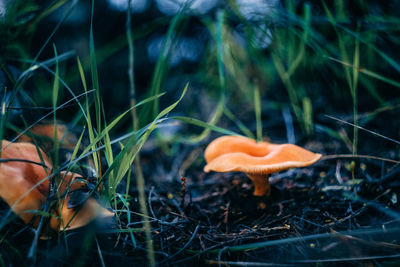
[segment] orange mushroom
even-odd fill
[[[50,160],[44,152],[32,144],[26,143],[11,143],[2,139],[1,146],[1,160],[5,162],[0,162],[0,196],[9,206],[13,207],[13,211],[26,223],[30,222],[34,216],[34,213],[26,211],[35,210],[39,210],[46,199],[49,189],[49,180],[42,181],[51,171],[51,167]],[[44,166],[41,166],[42,162],[42,158]],[[30,189],[31,191],[27,193]]]
[[[57,215],[52,218],[50,222],[50,227],[54,230],[69,230],[81,227],[87,224],[97,217],[103,218],[107,217],[111,217],[115,214],[100,206],[94,198],[88,198],[81,206],[70,208],[68,205],[71,197],[70,193],[74,192],[76,190],[80,190],[86,187],[84,182],[79,181],[79,177],[76,173],[68,172],[61,172],[60,176],[62,180],[59,190],[64,193],[67,193],[66,197],[60,199],[59,204],[57,207],[56,212]]]
[[[273,144],[266,142],[261,142],[257,143],[254,139],[238,136],[223,136],[212,141],[205,150],[205,157],[207,164],[204,168],[205,172],[215,171],[218,172],[226,172],[237,171],[245,173],[253,181],[255,189],[254,196],[270,196],[270,191],[269,176],[272,173],[281,171],[296,167],[305,167],[314,163],[320,159],[322,155],[314,153],[295,145],[289,144]]]
[[[29,211],[39,210],[46,201],[49,191],[49,181],[44,179],[50,175],[52,166],[49,159],[45,153],[34,145],[29,143],[11,143],[2,139],[1,145],[0,178],[0,196],[26,224],[32,221],[35,214]],[[89,198],[81,205],[77,207],[69,208],[67,203],[70,199],[70,192],[81,189],[86,186],[84,182],[79,181],[77,174],[70,172],[60,172],[61,181],[58,187],[58,192],[60,197],[59,201],[53,203],[56,205],[53,216],[50,220],[50,226],[54,231],[67,230],[77,228],[87,224],[97,217],[111,217],[113,214],[99,205],[94,198]],[[37,225],[38,221],[37,219],[34,224]]]
[[[32,142],[32,135],[39,138],[37,140],[42,149],[46,151],[50,150],[53,146],[53,140],[55,132],[54,130],[54,126],[53,122],[49,123],[45,122],[46,123],[36,125],[29,130],[30,135],[24,134],[18,138],[18,142]],[[60,143],[61,147],[69,149],[73,149],[77,143],[77,139],[75,135],[71,132],[65,124],[59,123],[56,128],[57,130],[57,138]]]

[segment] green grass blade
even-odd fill
[[[303,111],[304,125],[306,128],[306,133],[310,135],[313,134],[313,128],[314,130],[313,121],[313,112],[311,99],[308,97],[304,97],[303,100]]]
[[[358,95],[357,91],[359,74],[360,58],[360,44],[359,39],[355,38],[355,48],[353,62],[353,84],[352,88],[353,108],[353,121],[354,125],[358,126]],[[357,154],[358,138],[358,129],[357,127],[353,127],[353,154],[355,155]],[[357,28],[357,34],[359,31],[360,27],[360,23],[358,23]]]
[[[365,45],[369,47],[385,60],[390,65],[397,71],[400,72],[400,64],[396,62],[396,60],[389,56],[378,48],[371,42],[365,41],[359,34],[359,33],[354,32],[347,28],[343,26],[339,23],[334,22],[336,26],[354,37],[355,38],[360,42]],[[398,23],[398,21],[394,22],[397,23]]]
[[[215,131],[223,134],[230,135],[240,135],[232,131],[225,129],[203,121],[193,118],[181,116],[176,116],[168,118],[180,121],[197,126],[207,129]],[[192,139],[189,139],[188,143],[192,143],[190,140]]]
[[[295,53],[297,53],[296,57],[292,62],[289,60],[291,63],[289,68],[287,72],[288,77],[292,76],[295,71],[302,62],[305,55],[306,47],[306,43],[308,42],[309,36],[310,27],[311,19],[311,9],[310,5],[306,4],[304,6],[304,17],[303,32],[299,48],[296,49]],[[295,47],[294,43],[289,47]],[[293,36],[293,33],[292,35],[289,36]],[[292,50],[294,49],[289,49]]]
[[[132,222],[130,209],[127,201],[123,196],[122,194],[117,194],[117,195],[123,204],[127,211],[127,218],[128,224]],[[136,239],[134,238],[133,231],[129,231],[129,234],[133,244],[133,247],[136,248]],[[127,229],[130,230],[131,228]]]
[[[87,96],[85,99],[86,103],[86,111],[87,123],[89,138],[90,144],[91,144],[95,143],[93,142],[95,138],[93,128],[90,111],[90,109],[89,100]],[[83,68],[79,58],[78,56],[77,61],[78,67],[82,83],[85,93],[87,92],[87,85],[85,76]],[[96,171],[97,171],[99,167],[98,164],[98,154],[93,152],[92,156]],[[91,145],[86,148],[92,149],[92,151],[95,151],[96,147]]]
[[[51,6],[47,8],[42,11],[41,12],[35,19],[30,26],[31,27],[37,26],[34,24],[36,24],[46,17],[53,13],[56,10],[69,1],[70,0],[60,0],[55,2],[51,4]]]
[[[158,59],[151,84],[150,95],[151,96],[159,94],[160,91],[163,84],[168,71],[170,55],[173,44],[176,40],[177,36],[176,35],[180,32],[177,30],[182,20],[184,12],[184,7],[178,13],[172,20],[164,41],[162,47],[160,56]],[[152,109],[152,118],[156,117],[159,112],[159,101],[154,101]]]
[[[2,97],[1,103],[0,120],[0,140],[3,140],[4,130],[6,123],[6,104],[7,106],[6,99],[6,95],[7,91],[5,88],[4,93],[4,95],[0,97]],[[1,153],[2,149],[0,149],[0,156],[1,158]]]
[[[98,132],[101,132],[100,124],[101,120],[100,105],[100,89],[98,77],[98,73],[97,66],[95,48],[94,44],[93,27],[93,17],[95,0],[92,0],[91,12],[90,31],[90,38],[89,43],[90,55],[91,71],[92,85],[95,90],[95,104],[96,116],[96,120],[98,124]]]
[[[257,136],[257,140],[258,142],[262,140],[262,127],[261,108],[261,102],[259,89],[257,85],[255,85],[254,90],[254,107],[256,122]]]
[[[301,108],[300,107],[299,98],[295,89],[290,79],[290,78],[285,70],[284,65],[282,61],[276,54],[272,53],[271,56],[275,67],[281,79],[287,90],[291,106],[293,110],[297,120],[300,124],[302,128],[303,132],[306,132],[305,125],[303,117]]]
[[[53,45],[56,61],[56,68],[53,86],[53,94],[52,98],[53,110],[53,138],[54,146],[53,145],[54,152],[53,168],[58,168],[59,162],[59,144],[57,126],[57,112],[56,114],[57,108],[57,103],[59,91],[59,69],[57,50],[55,45]]]
[[[337,30],[336,23],[335,19],[327,6],[324,0],[322,2],[323,6],[328,18],[334,29],[338,38],[339,49],[341,54],[342,60],[346,62],[349,62],[349,58],[347,53],[345,41],[344,41],[342,36],[340,32]],[[353,91],[352,86],[352,82],[351,75],[349,69],[345,68],[344,67],[345,75],[346,79],[350,87],[350,90]]]
[[[179,99],[174,103],[160,112],[156,118],[152,122],[136,135],[131,137],[128,141],[124,148],[115,158],[113,163],[107,170],[103,176],[107,176],[112,170],[116,169],[117,177],[113,184],[112,183],[113,188],[116,188],[132,164],[137,154],[150,134],[156,127],[158,123],[160,123],[159,119],[166,115],[177,106],[184,96],[188,88],[188,83],[184,89]],[[140,132],[144,134],[139,138],[137,137],[140,136]],[[126,164],[121,164],[121,162],[126,162]],[[136,146],[135,150],[131,149]]]
[[[80,139],[78,139],[72,154],[71,157],[70,162],[71,162],[75,159],[77,154],[83,138],[85,132],[85,128],[84,128],[79,138]]]
[[[95,0],[92,0],[91,12],[90,31],[90,38],[89,43],[91,70],[92,86],[95,90],[95,113],[97,132],[101,133],[102,129],[101,116],[101,107],[100,88],[98,78],[98,74],[96,58],[94,42],[93,29],[93,17]],[[99,152],[97,156],[97,164],[95,164],[96,168],[97,175],[101,178],[102,174],[101,165],[101,155]],[[95,146],[99,146],[101,144],[95,144]]]
[[[250,137],[248,138],[256,139],[254,135],[239,119],[226,107],[224,109],[224,114],[232,121],[233,121],[242,132],[245,136]]]
[[[400,88],[400,82],[393,80],[382,75],[364,68],[360,67],[358,69],[359,72],[374,78],[381,81],[385,82],[394,86]],[[342,61],[334,58],[333,57],[329,57],[327,58],[331,60],[340,63],[349,68],[355,68],[355,66],[347,62]]]
[[[216,125],[223,113],[225,104],[224,105],[223,99],[220,99],[220,100],[214,113],[211,118],[207,124],[210,125]],[[202,141],[203,140],[208,136],[210,132],[210,128],[206,127],[205,128],[199,135],[190,137],[189,142],[190,143],[194,144]]]

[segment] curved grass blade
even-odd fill
[[[168,119],[172,119],[180,121],[197,126],[207,129],[211,131],[212,130],[223,134],[230,135],[240,136],[240,134],[238,134],[232,131],[222,128],[206,122],[193,118],[181,116],[174,116],[176,117],[171,117]],[[190,139],[188,143],[192,143]]]
[[[383,76],[379,74],[369,70],[360,67],[359,66],[358,71],[365,74],[369,76],[377,79],[392,85],[396,87],[400,88],[400,82],[398,82],[389,78]],[[335,58],[331,57],[326,57],[331,60],[342,64],[347,67],[352,68],[356,68],[355,66],[347,62],[339,60]]]
[[[225,107],[224,112],[225,115],[232,121],[233,121],[242,132],[246,136],[250,138],[255,139],[255,137],[253,133],[235,116],[227,107]]]

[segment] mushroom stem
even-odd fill
[[[253,181],[255,189],[253,195],[256,196],[264,196],[264,195],[269,197],[270,195],[271,190],[269,180],[269,174],[251,174],[247,173],[247,176]]]

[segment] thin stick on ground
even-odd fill
[[[383,161],[390,162],[396,164],[400,164],[400,161],[398,161],[386,158],[368,155],[362,155],[344,154],[336,154],[332,155],[326,155],[321,158],[321,160],[326,160],[344,158],[356,158],[367,159]]]
[[[400,145],[400,141],[396,140],[386,136],[380,134],[370,130],[357,125],[351,123],[334,117],[329,115],[325,115],[326,117],[340,122],[357,128],[365,131],[369,133],[387,140],[395,143],[399,145]]]

